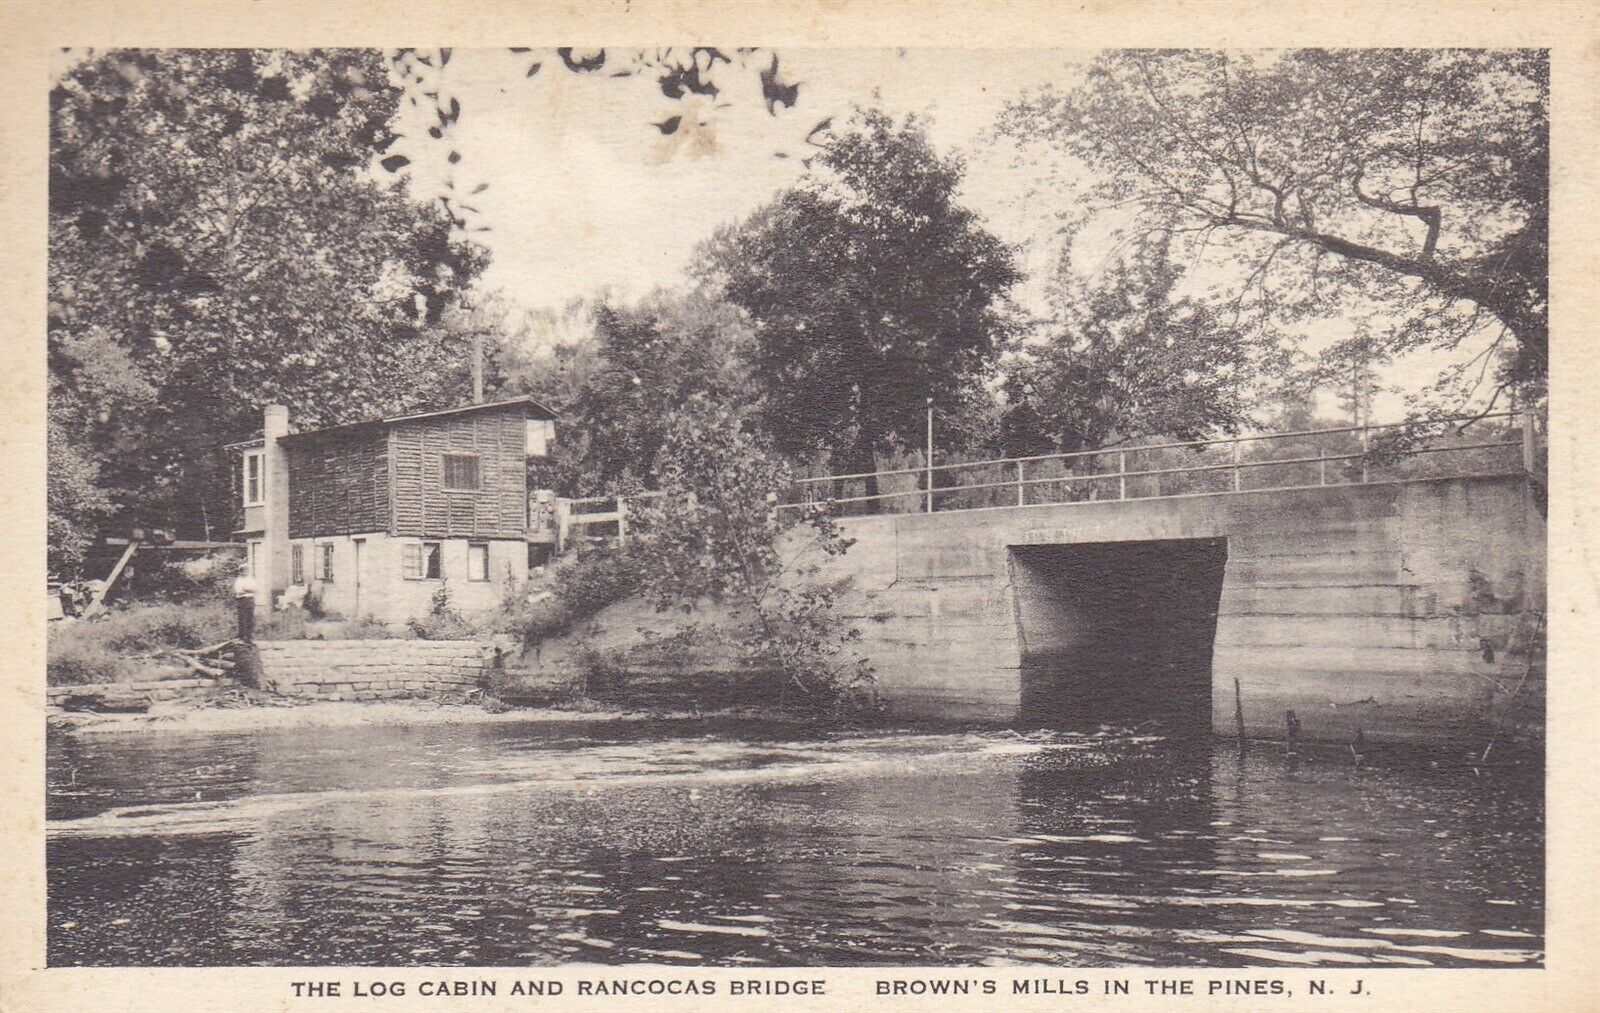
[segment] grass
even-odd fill
[[[149,667],[141,657],[155,654],[170,648],[195,648],[226,640],[236,635],[236,613],[224,602],[207,601],[189,604],[165,603],[134,605],[106,613],[94,619],[55,623],[49,627],[47,655],[47,681],[49,685],[78,685],[90,683],[129,681],[137,678]]]

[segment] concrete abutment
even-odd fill
[[[1166,713],[1198,715],[1219,733],[1232,734],[1236,677],[1249,735],[1280,738],[1293,709],[1306,739],[1432,742],[1483,735],[1509,722],[1535,734],[1542,728],[1545,532],[1521,475],[1507,475],[844,519],[855,545],[822,578],[846,580],[845,613],[861,632],[860,647],[876,670],[878,690],[894,713],[907,718],[1025,724]]]

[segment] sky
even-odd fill
[[[800,177],[808,132],[825,118],[841,124],[854,103],[925,116],[936,149],[963,154],[970,163],[963,198],[1003,238],[1023,245],[1048,268],[1047,238],[1055,231],[1048,211],[1035,207],[1028,194],[1043,179],[1035,166],[1017,164],[1015,147],[990,135],[1004,103],[1045,82],[1067,82],[1084,55],[1058,51],[1011,51],[1001,60],[956,50],[801,50],[782,52],[782,78],[801,82],[796,105],[769,116],[756,70],[718,66],[715,81],[722,93],[714,100],[694,98],[708,136],[674,146],[653,124],[684,112],[682,104],[663,97],[652,73],[623,79],[544,66],[531,80],[524,75],[532,56],[497,50],[456,50],[444,71],[464,110],[450,145],[462,155],[455,167],[457,193],[490,185],[467,202],[494,231],[473,235],[494,253],[482,283],[528,308],[552,307],[605,289],[625,298],[682,283],[696,246],[718,227],[739,220]],[[414,188],[421,194],[437,188],[447,168],[439,145],[414,144],[403,150],[413,158]],[[402,114],[401,131],[416,136],[433,123],[430,111]]]
[[[406,138],[394,149],[411,157],[409,184],[420,197],[440,192],[448,179],[474,225],[490,229],[472,233],[494,256],[479,285],[525,310],[557,310],[574,300],[606,293],[625,300],[684,285],[697,246],[719,227],[736,222],[801,177],[808,133],[825,119],[842,124],[854,103],[922,117],[936,150],[961,155],[968,167],[960,198],[1002,239],[1017,245],[1026,280],[1015,294],[1024,307],[1042,311],[1058,265],[1060,217],[1079,206],[1087,169],[1036,144],[1024,148],[993,130],[1006,104],[1046,85],[1070,88],[1094,54],[1085,50],[787,49],[781,52],[781,80],[800,83],[795,106],[768,113],[757,70],[771,58],[763,51],[746,67],[717,65],[711,75],[721,94],[680,103],[663,96],[654,73],[610,77],[615,58],[599,73],[573,74],[544,52],[456,49],[436,80],[407,86],[420,102],[403,105],[397,128]],[[1449,358],[1420,352],[1378,376],[1385,387],[1417,389],[1432,381]],[[435,103],[423,94],[440,84],[461,103],[462,114],[443,144],[425,140]],[[1073,268],[1090,272],[1106,255],[1091,229],[1074,240]],[[1343,320],[1320,321],[1303,346],[1309,351],[1350,334]],[[655,124],[677,114],[706,125],[665,137]],[[1397,417],[1405,411],[1401,395],[1380,392],[1374,413]],[[554,325],[533,341],[551,343],[573,337],[570,328]],[[527,69],[536,59],[544,64],[531,78]],[[461,156],[453,166],[445,158],[452,149]]]

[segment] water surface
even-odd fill
[[[1063,733],[802,732],[745,725],[622,723],[454,725],[51,740],[49,756],[48,955],[51,965],[546,965],[573,962],[743,965],[1040,964],[1063,966],[1531,966],[1543,962],[1543,803],[1537,781],[1428,769],[1357,769],[1335,762],[1293,764],[1269,748],[1241,760],[1227,744],[1182,742],[1140,730]]]

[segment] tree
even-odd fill
[[[111,517],[117,503],[102,486],[102,470],[115,461],[141,452],[142,420],[151,407],[157,392],[143,377],[126,350],[100,329],[91,329],[82,335],[63,335],[51,341],[49,351],[47,415],[47,485],[48,559],[51,572],[66,576],[77,574],[100,526]]]
[[[1548,59],[1542,51],[1369,49],[1272,51],[1115,51],[1096,57],[1080,86],[1067,91],[1048,89],[1010,107],[1001,129],[1017,138],[1044,140],[1068,150],[1100,176],[1095,188],[1105,205],[1132,217],[1129,232],[1163,232],[1219,252],[1237,273],[1232,304],[1263,322],[1370,306],[1372,320],[1387,318],[1386,349],[1395,353],[1427,343],[1452,348],[1490,322],[1497,325],[1496,346],[1506,345],[1499,385],[1542,381],[1547,371]]]
[[[1175,294],[1183,274],[1170,260],[1166,241],[1145,244],[1108,267],[1099,284],[1074,284],[1058,297],[1060,318],[1047,324],[1048,335],[1043,342],[1024,346],[1004,365],[1006,406],[1002,421],[1002,441],[1007,455],[1020,456],[1094,449],[1151,435],[1194,441],[1221,431],[1235,433],[1248,418],[1253,345],[1204,304]]]
[[[560,409],[562,437],[555,445],[554,474],[544,479],[565,495],[584,496],[633,491],[649,484],[675,411],[695,397],[705,397],[742,417],[751,411],[757,396],[745,362],[751,338],[748,323],[736,308],[701,294],[680,296],[660,291],[631,306],[604,301],[593,308],[592,339],[555,347],[503,380],[507,389],[530,393],[548,401]],[[509,352],[502,357],[509,364],[517,357]]]
[[[898,123],[879,111],[859,109],[815,160],[807,178],[738,225],[717,234],[706,246],[700,271],[726,298],[748,311],[755,328],[752,368],[766,395],[761,422],[781,452],[803,458],[824,450],[842,455],[847,471],[873,471],[875,453],[917,440],[927,398],[953,402],[982,377],[993,363],[1008,325],[1002,300],[1018,276],[1012,251],[956,199],[964,168],[958,158],[938,156],[916,117]]]
[[[706,599],[723,603],[751,620],[750,634],[739,639],[749,663],[771,669],[803,694],[799,699],[815,708],[836,710],[864,704],[873,673],[865,660],[849,649],[860,633],[841,621],[835,609],[841,588],[816,578],[821,560],[847,552],[850,545],[825,511],[778,512],[776,492],[789,486],[790,468],[763,438],[751,432],[737,413],[698,394],[675,413],[656,461],[656,485],[668,494],[655,501],[642,517],[640,587],[661,608],[690,608]]]
[[[440,311],[483,268],[484,252],[452,240],[448,214],[372,179],[369,163],[391,139],[387,128],[399,97],[380,54],[368,51],[136,50],[95,54],[66,73],[52,92],[49,319],[53,371],[65,344],[98,329],[125,353],[128,367],[157,393],[152,403],[130,420],[125,452],[101,462],[100,480],[129,519],[223,533],[231,528],[229,486],[214,451],[218,444],[250,434],[262,403],[285,402],[301,427],[329,424],[459,399],[440,385],[446,363],[464,356],[434,324]]]

